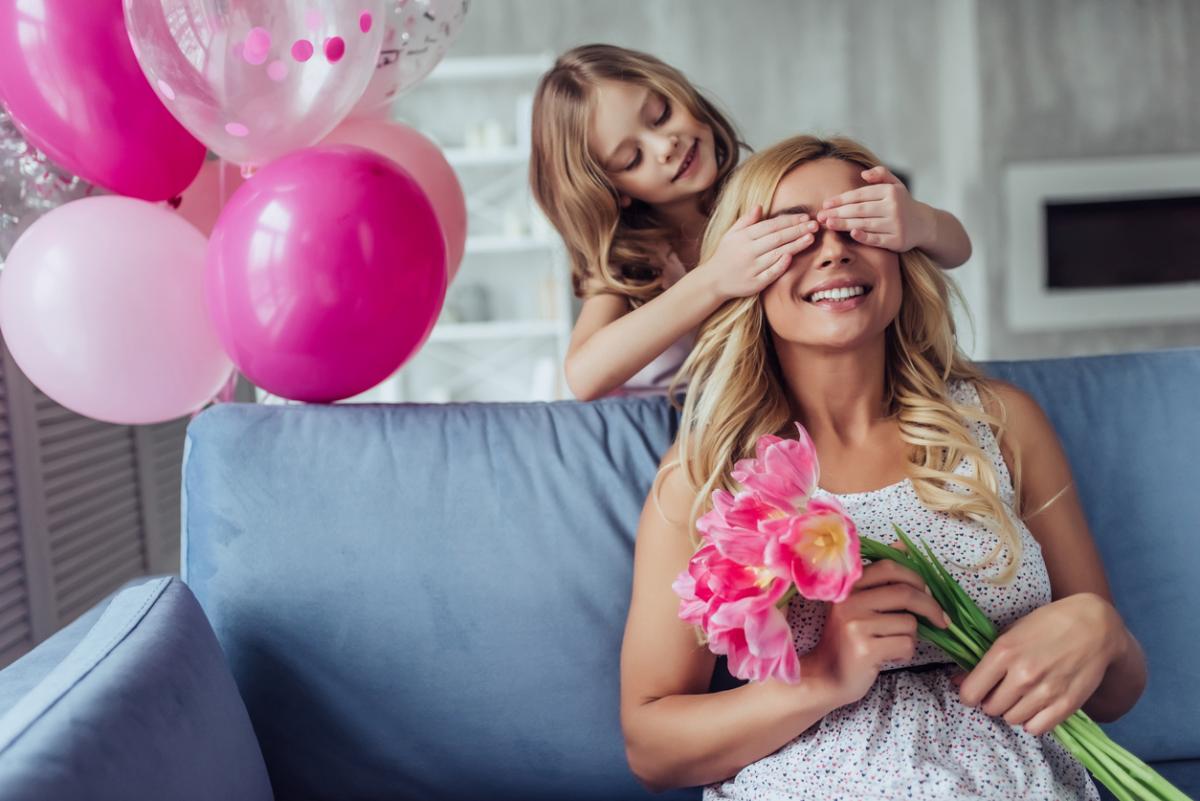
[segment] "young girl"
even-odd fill
[[[732,124],[676,70],[649,55],[609,45],[588,45],[566,52],[540,81],[533,106],[531,180],[534,197],[563,238],[570,254],[575,292],[584,299],[564,364],[567,381],[575,396],[586,401],[623,388],[625,392],[665,391],[693,344],[695,326],[726,300],[759,294],[786,270],[792,256],[810,246],[819,224],[850,233],[855,240],[901,252],[918,247],[944,267],[960,266],[970,256],[970,242],[954,216],[913,200],[903,185],[882,166],[863,172],[864,188],[830,199],[823,209],[764,220],[759,209],[748,210],[701,264],[697,247],[714,199],[738,161],[740,143]]]
[[[1055,431],[1032,398],[1010,385],[988,380],[957,350],[945,276],[917,249],[901,253],[867,245],[828,227],[761,296],[728,302],[704,323],[684,371],[695,383],[685,402],[678,440],[643,511],[637,535],[632,598],[622,652],[621,716],[631,768],[650,787],[706,785],[705,799],[1097,799],[1098,795],[1084,768],[1046,733],[1081,706],[1097,720],[1112,721],[1131,708],[1145,687],[1145,658],[1115,609]],[[818,494],[838,497],[863,535],[889,542],[892,522],[925,540],[1003,634],[965,681],[934,646],[916,641],[916,614],[942,626],[942,613],[916,574],[889,561],[871,564],[844,603],[822,604],[794,598],[786,609],[802,671],[794,686],[771,680],[708,693],[716,659],[679,618],[680,603],[671,586],[692,555],[695,524],[716,487],[731,489],[729,474],[736,460],[752,455],[762,433],[796,436],[792,421],[803,423],[818,450],[821,472]],[[806,208],[865,185],[861,174],[879,162],[854,141],[795,137],[754,156],[730,179],[705,237],[701,259],[709,257],[744,210],[761,204],[771,216]]]

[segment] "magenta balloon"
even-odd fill
[[[412,128],[398,122],[367,119],[352,119],[342,124],[324,140],[324,144],[348,144],[366,148],[392,159],[414,178],[431,201],[445,237],[448,251],[447,262],[449,280],[453,281],[464,255],[468,216],[465,198],[456,174],[437,145]]]
[[[391,160],[372,152],[352,146],[324,146],[296,151],[268,164],[238,189],[221,212],[209,242],[206,282],[209,309],[226,350],[250,381],[277,396],[308,402],[330,402],[362,393],[391,375],[419,348],[439,315],[447,284],[445,245],[432,206],[414,179]]]
[[[28,140],[59,165],[87,180],[119,194],[155,201],[173,198],[189,185],[202,165],[206,150],[168,112],[149,85],[135,57],[126,32],[121,0],[38,0],[34,2],[0,2],[0,98]]]

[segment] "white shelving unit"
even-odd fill
[[[561,371],[574,318],[568,265],[560,240],[537,210],[528,190],[529,120],[533,92],[540,75],[554,63],[551,53],[502,57],[447,59],[420,85],[398,102],[395,116],[438,141],[464,187],[469,211],[469,234],[460,271],[450,286],[443,314],[425,345],[398,373],[370,392],[350,400],[366,402],[488,400],[548,400],[569,397]]]

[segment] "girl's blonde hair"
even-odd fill
[[[706,211],[737,162],[741,145],[732,125],[720,111],[697,91],[679,71],[647,54],[615,46],[595,44],[578,47],[563,54],[539,82],[533,105],[530,180],[533,195],[544,213],[563,238],[572,264],[572,278],[577,297],[607,292],[627,296],[635,306],[662,292],[661,242],[669,242],[674,232],[649,205],[635,199],[626,209],[620,206],[618,191],[588,148],[588,135],[596,88],[603,79],[643,86],[688,110],[696,119],[712,128],[718,171],[714,184],[700,200]]]
[[[898,418],[902,438],[910,446],[908,476],[925,507],[982,523],[997,534],[1000,542],[976,568],[995,563],[1002,552],[1007,552],[995,582],[1007,582],[1015,573],[1021,554],[1021,538],[1001,496],[997,472],[990,459],[970,433],[967,420],[980,420],[1003,432],[1004,421],[979,408],[957,404],[949,397],[949,381],[966,380],[989,392],[983,374],[958,349],[949,297],[958,290],[922,251],[912,250],[899,255],[903,294],[899,313],[886,331],[885,402],[887,413]],[[691,385],[683,407],[679,439],[680,459],[688,484],[697,490],[688,528],[694,532],[696,519],[709,507],[714,489],[737,490],[729,474],[736,460],[754,455],[756,441],[763,434],[785,435],[792,421],[779,362],[761,300],[756,296],[729,301],[703,324],[695,347],[681,371]],[[795,136],[749,158],[732,177],[718,201],[701,248],[706,259],[733,222],[757,204],[768,210],[779,182],[796,166],[821,159],[840,159],[868,169],[881,163],[870,151],[851,139]],[[966,475],[953,472],[963,459],[973,468]],[[1015,505],[1019,496],[1019,476],[1014,472]]]

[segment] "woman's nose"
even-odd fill
[[[822,268],[827,268],[839,265],[848,265],[854,261],[854,253],[847,240],[848,235],[822,226],[817,234],[820,238],[817,254],[817,267]]]

